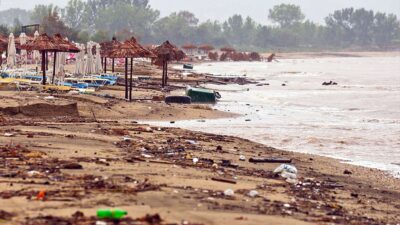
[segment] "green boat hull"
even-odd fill
[[[207,89],[197,88],[188,88],[186,91],[186,95],[190,97],[193,103],[216,103],[217,99],[216,94],[215,92]]]

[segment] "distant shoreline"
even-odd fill
[[[275,55],[276,53],[278,59],[294,59],[313,58],[317,58],[338,57],[396,57],[396,56],[400,57],[400,51],[364,51],[366,52],[358,51],[327,51],[323,51],[321,52],[276,52]],[[268,56],[273,53],[262,53],[263,58],[264,57],[268,57]]]

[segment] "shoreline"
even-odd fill
[[[311,52],[281,52],[277,51],[276,53],[277,55],[277,59],[297,59],[320,58],[327,58],[332,57],[336,58],[347,57],[399,57],[400,55],[400,51],[333,51]],[[264,57],[268,57],[271,53],[263,53],[262,56]]]
[[[376,166],[372,166],[364,165],[360,163],[344,157],[338,157],[313,153],[306,153],[289,149],[284,149],[277,146],[272,146],[250,138],[245,138],[245,139],[258,144],[267,146],[278,149],[281,151],[297,154],[302,154],[309,155],[317,157],[322,157],[334,160],[340,163],[363,168],[376,170],[382,172],[387,176],[396,179],[400,180],[400,174],[395,174],[394,172],[387,169],[380,168]],[[154,126],[161,126],[165,127],[182,129],[186,129],[190,130],[194,132],[204,132],[204,131],[199,130],[195,130],[177,125],[177,123],[192,122],[202,122],[206,123],[210,120],[227,119],[241,118],[245,118],[246,115],[234,114],[227,117],[217,118],[213,118],[202,120],[204,119],[198,119],[180,120],[174,121],[174,124],[165,124],[170,121],[162,120],[139,120],[138,122],[142,124],[148,124]],[[214,135],[225,135],[225,134],[216,133],[210,132],[205,132],[206,133]],[[226,135],[230,136],[237,138],[243,138],[235,135]],[[391,164],[396,165],[395,162]]]

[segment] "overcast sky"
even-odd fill
[[[224,20],[236,13],[245,16],[250,16],[257,21],[264,24],[267,23],[267,18],[268,10],[277,4],[284,3],[291,3],[300,5],[307,18],[317,22],[323,22],[324,17],[335,10],[347,7],[354,7],[356,8],[363,7],[367,9],[389,13],[393,13],[400,17],[400,0],[244,0],[159,0],[150,0],[150,4],[155,8],[161,11],[162,16],[168,15],[172,12],[182,10],[188,10],[195,13],[198,18],[202,21],[209,19],[215,20]],[[0,0],[0,10],[16,7],[27,9],[33,8],[35,4],[48,4],[53,3],[64,7],[69,0]]]

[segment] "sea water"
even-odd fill
[[[341,159],[345,162],[385,170],[400,178],[400,57],[361,57],[359,58],[333,58],[289,59],[271,63],[261,62],[233,62],[207,63],[195,66],[196,72],[207,73],[222,76],[246,76],[266,85],[260,87],[254,84],[244,85],[207,85],[207,87],[217,90],[222,94],[222,100],[215,105],[215,109],[241,114],[241,117],[201,121],[181,121],[174,124],[160,123],[167,126],[175,126],[194,130],[242,137],[284,150],[322,155]],[[331,81],[338,82],[338,86],[323,86],[322,83]]]

